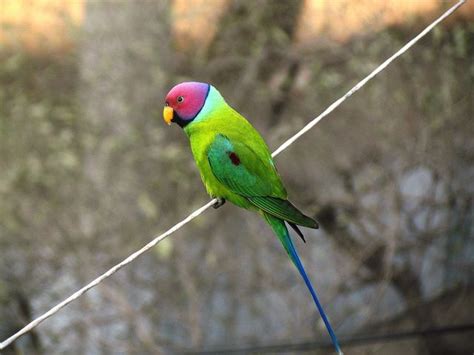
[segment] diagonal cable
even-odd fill
[[[4,349],[21,336],[29,332],[45,320],[50,317],[69,304],[131,262],[192,220],[210,208],[218,200],[214,199],[193,212],[184,219],[163,233],[157,236],[150,242],[104,273],[43,314],[32,321],[24,327],[4,341],[0,343],[0,350]],[[286,149],[304,134],[315,126],[317,123],[334,110],[353,94],[365,85],[369,81],[386,68],[390,64],[404,53],[436,26],[459,8],[467,0],[460,0],[416,36],[380,65],[367,76],[359,82],[344,95],[333,103],[324,111],[318,116],[312,120],[299,131],[285,142],[276,150],[272,153],[272,157],[276,156]]]

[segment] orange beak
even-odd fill
[[[165,106],[163,110],[163,118],[165,122],[169,125],[171,125],[171,122],[173,118],[174,113],[173,108],[169,106]]]

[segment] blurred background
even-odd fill
[[[294,0],[290,1],[186,0],[154,1],[0,0],[0,341],[5,338],[165,230],[207,200],[185,136],[177,126],[167,127],[161,118],[164,96],[171,86],[185,79],[212,82],[230,103],[261,131],[272,151],[455,2],[434,0],[404,1]],[[307,244],[294,239],[339,337],[439,328],[474,323],[474,5],[472,0],[275,160],[293,202],[320,221],[320,231],[306,230]],[[182,351],[329,340],[302,280],[265,223],[257,216],[227,204],[222,209],[209,211],[14,344],[4,354],[176,354]],[[392,342],[364,343],[345,348],[346,354],[466,354],[474,351],[473,331],[412,337]],[[310,349],[308,353],[329,353],[327,349]]]

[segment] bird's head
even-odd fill
[[[183,128],[195,119],[204,106],[211,87],[209,84],[197,82],[183,82],[173,87],[166,96],[163,114],[164,121],[169,125],[173,122],[176,123]]]

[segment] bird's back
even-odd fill
[[[212,196],[225,198],[242,207],[251,208],[251,204],[245,199],[231,191],[217,180],[212,171],[208,159],[208,152],[210,147],[215,141],[218,135],[224,136],[230,141],[245,145],[251,151],[258,157],[259,165],[258,170],[266,172],[263,177],[271,188],[271,195],[285,200],[287,196],[286,191],[276,170],[269,150],[265,142],[261,136],[251,124],[241,115],[223,101],[212,109],[204,112],[205,116],[188,126],[185,130],[190,139],[191,147],[194,156],[202,178],[207,190]],[[253,159],[245,156],[239,158],[245,163],[255,164]],[[249,170],[256,167],[248,166]]]

